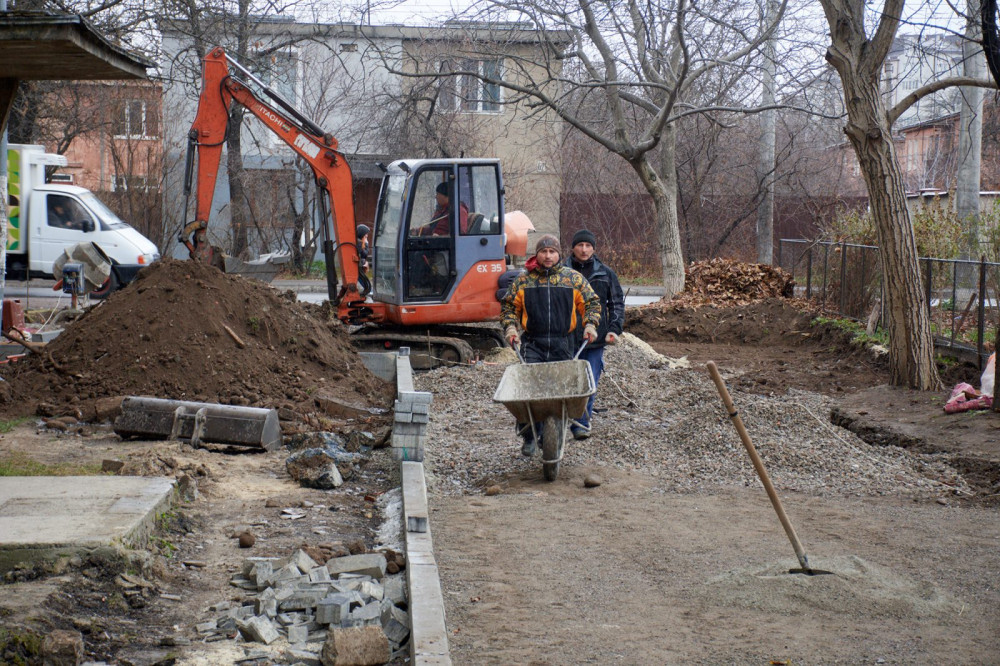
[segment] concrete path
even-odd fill
[[[132,546],[141,546],[155,526],[156,517],[169,509],[173,502],[175,480],[167,478],[86,476],[80,477],[0,477],[0,571],[7,570],[20,561],[50,558],[117,543]]]

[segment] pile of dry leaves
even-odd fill
[[[672,304],[692,306],[711,304],[718,306],[737,306],[750,304],[769,298],[792,298],[794,283],[792,276],[781,269],[764,264],[746,263],[728,259],[716,258],[689,264],[686,270],[685,289],[673,299]]]

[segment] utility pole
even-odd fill
[[[757,261],[761,264],[771,264],[773,260],[774,210],[775,135],[776,127],[776,109],[769,108],[761,113],[761,132],[759,140],[759,160],[757,177],[760,199],[757,211]],[[775,77],[775,31],[764,44],[762,70],[762,94],[761,105],[765,107],[773,107],[775,103],[774,81]],[[764,24],[767,25],[779,11],[779,3],[775,0],[768,0]]]

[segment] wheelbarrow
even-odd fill
[[[589,397],[597,391],[590,363],[576,358],[572,360],[529,364],[525,363],[518,350],[521,363],[507,367],[492,400],[504,405],[520,423],[527,423],[532,432],[539,432],[535,424],[540,424],[540,435],[543,464],[543,473],[546,480],[553,481],[557,478],[570,422],[584,415]]]

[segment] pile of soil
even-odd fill
[[[794,281],[792,276],[780,269],[764,264],[746,263],[724,258],[717,258],[689,264],[685,270],[685,291],[673,300],[688,305],[713,304],[717,306],[746,305],[766,298],[789,298],[793,296]]]
[[[627,308],[625,329],[652,344],[661,341],[681,342],[686,341],[739,344],[765,344],[779,342],[800,345],[817,337],[821,339],[830,333],[826,328],[813,328],[812,323],[816,315],[807,302],[770,298],[741,306],[692,306],[683,300],[661,301],[637,308]]]
[[[389,388],[365,368],[351,345],[343,325],[320,308],[297,303],[293,292],[281,293],[257,281],[221,273],[217,269],[193,262],[165,259],[143,270],[133,283],[75,321],[40,354],[34,354],[6,370],[0,412],[8,416],[32,414],[90,413],[101,399],[133,395],[291,410],[301,416],[316,411],[315,396],[319,393],[335,395],[339,400],[370,406],[386,406]]]

